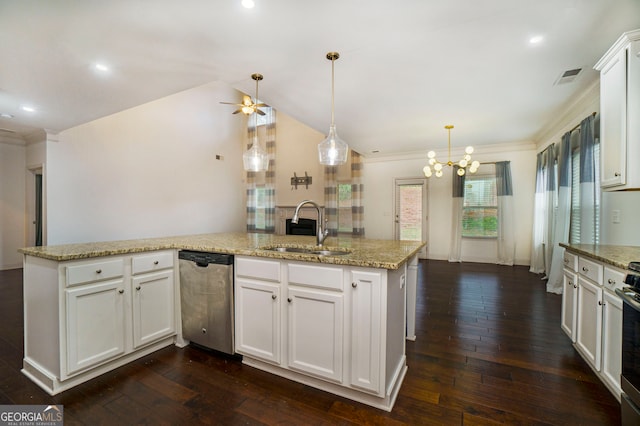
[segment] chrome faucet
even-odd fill
[[[318,215],[316,230],[317,244],[318,246],[322,246],[323,243],[329,232],[329,229],[324,229],[323,225],[327,221],[323,217],[322,212],[318,204],[311,200],[304,200],[297,205],[292,219],[291,220],[292,223],[297,224],[299,219],[299,211],[302,206],[306,204],[311,204],[316,208]]]

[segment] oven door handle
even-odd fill
[[[615,289],[615,293],[622,298],[622,300],[637,311],[640,312],[640,302],[635,299],[634,297],[637,293],[630,291],[631,290],[626,291],[623,289]]]

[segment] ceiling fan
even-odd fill
[[[258,103],[258,82],[263,79],[263,75],[256,73],[251,75],[252,79],[256,81],[256,90],[255,101],[252,100],[250,96],[244,95],[242,103],[220,102],[222,104],[236,105],[240,108],[236,110],[231,114],[236,114],[240,112],[244,113],[246,115],[250,115],[254,113],[254,112],[262,116],[266,114],[258,108],[268,106],[263,103]]]

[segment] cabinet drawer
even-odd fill
[[[603,269],[602,265],[582,257],[579,257],[578,266],[578,272],[583,276],[589,279],[599,285],[602,285]]]
[[[66,285],[71,286],[123,276],[124,274],[124,258],[119,258],[117,259],[100,261],[69,266],[66,269]]]
[[[153,252],[146,254],[134,256],[132,259],[132,275],[163,269],[174,267],[174,255],[173,251],[160,251],[156,252]]]
[[[604,269],[604,278],[603,283],[605,287],[613,291],[616,289],[621,289],[624,283],[625,273],[619,270],[615,269],[611,267],[605,266]]]
[[[288,283],[295,284],[342,291],[343,289],[343,270],[339,268],[321,266],[317,266],[306,264],[288,264]]]
[[[252,278],[277,282],[281,282],[280,263],[281,262],[269,260],[264,260],[252,258],[236,257],[235,260],[235,271],[237,276]]]
[[[564,265],[564,267],[568,269],[568,270],[575,271],[577,270],[578,256],[565,250],[563,261]]]

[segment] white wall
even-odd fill
[[[25,236],[25,222],[24,218],[25,202],[25,146],[21,144],[0,142],[0,270],[22,267],[22,255],[18,253],[17,249],[24,246]]]
[[[602,193],[601,206],[601,243],[603,244],[640,246],[640,222],[639,218],[640,210],[640,191],[606,191]],[[613,223],[613,213],[616,209],[619,213],[619,223]]]
[[[421,178],[426,159],[426,153],[422,155],[411,155],[392,158],[365,160],[363,175],[365,190],[365,233],[368,238],[394,239],[394,180],[398,178]],[[514,192],[516,243],[516,264],[529,264],[530,254],[535,171],[535,146],[531,144],[514,144],[512,145],[494,145],[476,147],[474,158],[482,162],[511,161],[512,177]],[[433,259],[448,259],[451,238],[452,196],[451,172],[440,178],[431,177],[427,182],[428,202],[428,228],[427,257]],[[463,239],[462,256],[463,261],[495,263],[497,255],[495,242],[491,240]],[[463,152],[453,149],[452,157],[460,156]],[[440,152],[437,156],[447,156],[446,152]]]
[[[241,100],[241,94],[225,86],[209,84],[173,95],[61,132],[57,142],[47,141],[47,198],[48,244],[113,240],[228,231],[242,231],[245,226],[243,196],[245,190],[241,162],[242,147],[246,140],[246,120],[240,115],[233,115],[220,105],[220,101]]]

